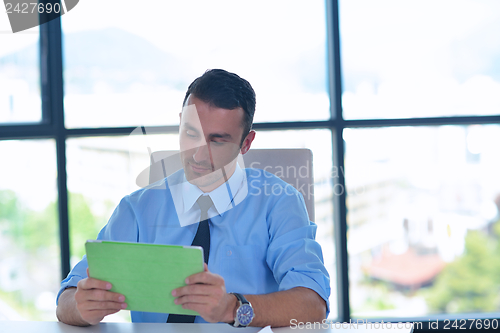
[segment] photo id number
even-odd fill
[[[59,3],[52,4],[50,3],[17,3],[14,7],[14,4],[10,3],[5,3],[6,11],[7,14],[18,13],[24,13],[26,14],[38,12],[39,14],[46,13],[50,14],[51,13],[61,13],[61,7]]]

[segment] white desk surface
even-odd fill
[[[235,328],[225,324],[189,324],[155,323],[102,323],[96,326],[84,327],[76,327],[57,322],[25,321],[0,321],[0,332],[3,333],[104,333],[146,333],[169,332],[196,333],[233,333],[237,332],[244,333],[257,333],[261,328],[250,327],[246,328]],[[349,328],[347,323],[344,328],[338,328],[332,327],[311,329],[306,331],[312,332],[357,332],[357,333],[389,331],[395,333],[410,333],[412,328],[406,328],[398,329],[394,326],[392,329],[370,328],[360,324],[357,328]],[[272,328],[272,332],[279,333],[294,332],[307,330],[296,326],[294,327]]]

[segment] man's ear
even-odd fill
[[[240,151],[242,155],[246,154],[250,148],[253,141],[255,137],[256,133],[254,130],[251,130],[247,135],[244,140],[241,147]]]
[[[180,112],[179,114],[180,124],[182,120],[182,112]]]

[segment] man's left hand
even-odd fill
[[[225,322],[229,323],[234,321],[234,310],[236,307],[236,297],[226,292],[225,283],[224,279],[219,275],[209,272],[206,263],[204,266],[204,272],[199,273],[189,276],[186,280],[187,286],[181,287],[173,290],[172,294],[175,298],[175,304],[181,304],[183,308],[193,310],[199,313],[202,318],[208,322]]]

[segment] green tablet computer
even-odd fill
[[[194,311],[185,309],[174,303],[174,298],[171,294],[172,290],[185,285],[185,280],[189,275],[204,271],[203,248],[196,246],[183,246],[89,240],[85,243],[90,277],[109,282],[113,285],[111,291],[123,294],[126,298],[127,310],[194,315],[199,315]]]

